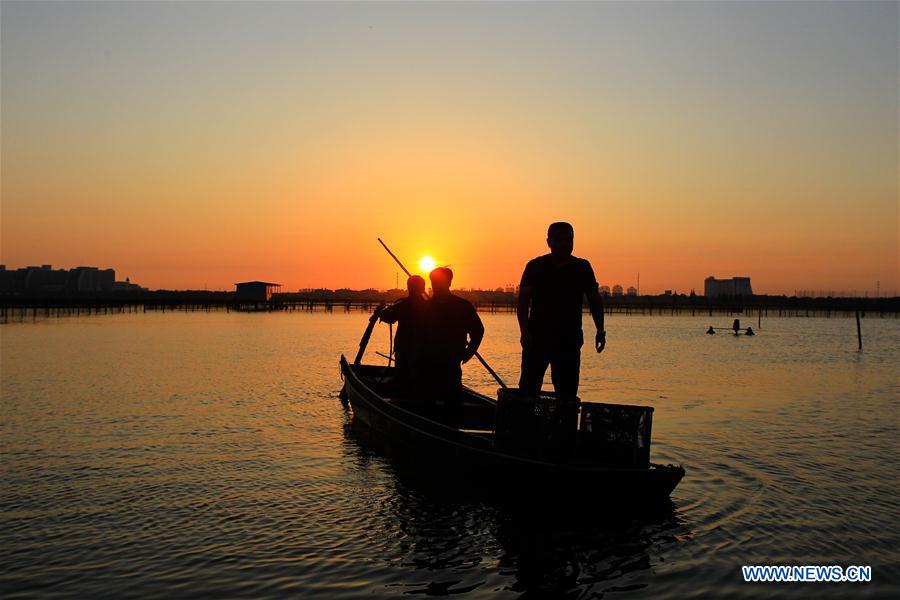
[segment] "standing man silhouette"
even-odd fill
[[[521,336],[522,363],[519,387],[525,393],[536,396],[540,392],[546,370],[550,365],[552,382],[559,400],[574,400],[578,394],[581,348],[583,344],[582,317],[583,298],[586,294],[596,329],[595,348],[598,353],[605,349],[604,308],[594,273],[589,261],[573,256],[574,229],[569,223],[557,222],[549,226],[546,240],[551,253],[531,260],[526,266],[521,280],[517,312]]]
[[[425,281],[422,277],[415,275],[409,277],[407,283],[408,297],[400,299],[382,311],[380,318],[383,322],[398,324],[394,345],[398,388],[401,393],[409,393],[414,391],[414,378],[419,366],[419,358],[424,348],[426,310]]]
[[[461,414],[462,363],[468,362],[475,354],[484,336],[484,327],[473,305],[468,301],[451,293],[450,289],[453,273],[448,267],[439,267],[430,272],[433,294],[428,302],[427,323],[427,344],[426,353],[428,366],[427,375],[433,400],[443,400],[446,423],[453,425],[458,425]]]

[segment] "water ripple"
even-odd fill
[[[770,319],[756,339],[709,339],[703,319],[609,317],[608,330],[618,332],[603,358],[585,356],[582,396],[591,399],[654,405],[654,461],[685,464],[688,474],[666,507],[651,514],[609,514],[562,489],[556,502],[536,506],[519,498],[442,485],[442,473],[412,473],[354,435],[339,401],[336,356],[354,348],[366,314],[267,315],[257,319],[223,313],[118,316],[64,320],[49,326],[3,325],[0,430],[0,593],[5,598],[44,596],[162,597],[189,596],[342,598],[453,595],[469,598],[760,597],[774,588],[744,585],[739,579],[740,564],[872,564],[876,580],[868,586],[781,586],[778,595],[894,597],[900,570],[900,503],[897,496],[898,384],[893,371],[900,331],[894,320],[879,321],[865,355],[828,351],[801,334],[811,321]],[[518,370],[516,323],[511,315],[484,315],[489,333],[482,351],[508,379]],[[843,320],[821,320],[817,340],[843,341]],[[466,380],[492,394],[495,383],[468,366]],[[375,335],[372,350],[384,350],[385,336]]]

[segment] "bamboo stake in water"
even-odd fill
[[[862,349],[862,338],[861,333],[860,314],[858,310],[856,312],[856,321],[858,337],[858,347],[861,352]]]

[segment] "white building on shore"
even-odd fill
[[[732,296],[753,296],[750,277],[734,277],[726,279],[718,279],[712,276],[708,276],[704,281],[704,296],[709,297]]]

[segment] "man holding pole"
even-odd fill
[[[517,313],[521,336],[522,364],[519,386],[522,391],[535,396],[539,394],[547,367],[550,366],[552,382],[558,399],[568,401],[576,399],[579,384],[581,347],[583,343],[582,318],[583,299],[586,294],[596,329],[595,348],[598,353],[605,349],[604,310],[596,279],[590,263],[586,260],[572,256],[574,241],[574,228],[568,223],[558,222],[549,225],[547,237],[550,253],[532,260],[527,264],[521,280]]]
[[[484,333],[484,328],[473,306],[469,302],[450,293],[449,289],[453,274],[449,268],[440,268],[434,270],[430,275],[433,287],[438,297],[438,303],[431,301],[426,303],[426,316],[431,308],[435,308],[437,317],[443,322],[456,323],[456,326],[462,326],[465,331],[462,335],[464,349],[456,363],[456,370],[459,371],[459,361],[467,362],[473,355],[503,389],[507,387],[504,382],[477,351]],[[378,238],[379,243],[411,280],[413,277],[396,255],[391,251],[381,238]],[[459,376],[454,376],[461,390],[461,370]],[[361,351],[357,358],[357,365],[361,356]],[[467,335],[470,342],[465,341]],[[450,336],[455,338],[460,336]]]
[[[409,276],[407,283],[408,291],[408,297],[399,299],[380,313],[380,320],[390,324],[397,323],[397,331],[394,343],[395,361],[398,386],[402,393],[412,392],[413,376],[418,369],[418,358],[421,354],[424,344],[425,316],[427,297],[425,293],[425,281],[420,275]]]

